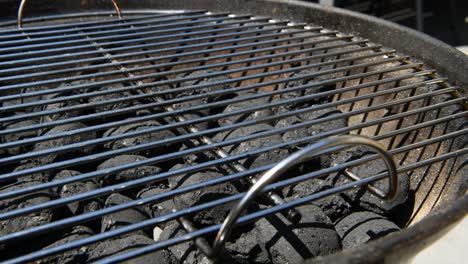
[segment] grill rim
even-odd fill
[[[282,6],[288,8],[265,8],[261,10],[249,9],[252,13],[265,12],[274,17],[284,16],[293,20],[323,24],[325,19],[327,28],[336,29],[345,33],[352,33],[358,36],[365,37],[388,47],[394,48],[405,53],[411,53],[413,57],[418,58],[441,73],[453,80],[456,80],[466,96],[468,85],[468,76],[462,76],[468,69],[468,57],[446,44],[413,30],[402,27],[390,22],[355,13],[334,8],[323,8],[314,4],[295,1],[271,0],[264,0],[248,1],[244,0],[226,1],[222,0],[212,1],[201,0],[196,3],[182,0],[170,3],[164,8],[170,8],[174,5],[188,9],[198,9],[200,5],[208,5],[210,10],[229,9],[236,12],[245,11],[239,8],[252,8],[252,2],[266,2],[274,6]],[[366,247],[362,247],[356,250],[335,254],[318,261],[342,260],[341,263],[347,263],[360,261],[371,262],[368,254],[372,252],[372,257],[376,260],[389,256],[391,250],[397,249],[400,256],[402,248],[414,253],[414,246],[418,246],[424,240],[431,240],[435,238],[436,234],[448,229],[447,226],[453,224],[466,214],[466,210],[468,203],[468,196],[463,196],[463,191],[468,184],[466,177],[453,179],[459,183],[457,189],[445,194],[443,199],[445,204],[451,203],[448,207],[433,211],[420,222],[413,226],[405,229],[392,236],[369,243]],[[412,49],[407,47],[406,43],[396,41],[401,35],[408,36],[415,41],[421,41],[418,45],[419,49]],[[393,29],[387,34],[380,35],[378,30],[373,29]],[[349,21],[359,22],[350,31]],[[151,1],[143,1],[142,5],[146,4],[148,8],[152,8]],[[123,4],[124,9],[135,4]],[[340,15],[340,19],[336,19],[335,15]],[[331,24],[329,19],[337,24]],[[300,10],[307,6],[307,10]],[[313,11],[307,15],[308,10]],[[232,8],[233,4],[238,6]],[[462,196],[457,200],[453,199]],[[319,15],[314,17],[315,13]]]

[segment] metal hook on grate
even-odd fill
[[[317,142],[291,155],[263,174],[253,186],[249,190],[245,195],[235,206],[230,212],[221,227],[217,235],[212,248],[208,252],[210,258],[214,259],[220,255],[225,243],[228,239],[237,220],[250,202],[258,196],[265,187],[277,179],[281,175],[290,168],[298,164],[306,161],[326,150],[335,147],[343,145],[351,146],[354,145],[364,145],[373,149],[382,156],[388,171],[389,177],[389,187],[388,192],[378,196],[384,199],[389,200],[394,199],[398,191],[398,186],[397,169],[393,157],[382,145],[375,141],[365,137],[359,136],[341,136],[325,139]]]
[[[17,24],[18,28],[22,28],[23,24],[23,13],[26,2],[26,0],[21,0],[18,10],[17,15]],[[121,9],[116,0],[111,0],[113,4],[119,18],[123,18]]]

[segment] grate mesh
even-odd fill
[[[449,82],[419,62],[369,41],[316,26],[269,18],[200,11],[160,13],[159,12],[126,12],[122,20],[105,12],[74,15],[61,15],[25,20],[29,24],[20,30],[13,27],[14,23],[3,23],[0,33],[0,169],[1,231],[0,242],[5,250],[25,241],[35,241],[31,247],[3,255],[11,264],[39,260],[53,261],[56,254],[74,250],[140,230],[157,229],[174,220],[184,226],[188,233],[142,247],[102,261],[107,263],[124,260],[190,240],[216,233],[221,223],[195,227],[187,218],[211,208],[223,208],[242,197],[257,177],[293,152],[321,139],[344,134],[364,135],[380,142],[395,156],[401,174],[409,176],[414,199],[414,210],[405,223],[414,223],[435,205],[450,174],[455,173],[457,158],[468,153],[462,138],[467,134],[465,100]],[[315,178],[336,177],[357,187],[383,176],[379,171],[365,179],[359,179],[353,169],[378,159],[374,154],[350,160],[342,147],[325,152],[304,175],[291,172],[291,176],[269,186],[264,191],[266,200],[238,221],[246,223],[279,211],[292,220],[299,213],[292,207],[330,194],[319,192],[285,202],[281,191],[287,186]],[[124,210],[144,211],[180,197],[195,197],[200,190],[217,186],[226,187],[229,182],[240,191],[225,191],[226,196],[194,204],[185,201],[177,203],[177,211],[163,210],[157,215],[123,225],[115,223],[100,227],[97,223]],[[79,238],[43,249],[38,237],[89,225],[93,231],[82,231]],[[117,204],[104,204],[104,199],[113,193],[121,193],[133,199]],[[184,176],[215,172],[217,177],[184,182]],[[41,200],[13,207],[15,201],[33,196]],[[197,240],[201,248],[207,241]]]

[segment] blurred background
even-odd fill
[[[404,25],[423,32],[454,46],[459,46],[468,45],[468,0],[372,0],[308,0],[308,2],[313,2],[327,5],[331,5],[355,11],[372,15]]]

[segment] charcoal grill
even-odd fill
[[[384,201],[398,196],[398,182],[403,174],[409,177],[408,212],[400,213],[399,225],[405,228],[360,247],[322,257],[306,254],[303,258],[318,261],[368,262],[409,256],[466,213],[466,129],[467,103],[464,94],[468,85],[468,61],[464,55],[433,39],[387,22],[337,9],[292,1],[217,1],[117,1],[65,1],[45,14],[37,14],[22,0],[17,20],[0,21],[0,139],[1,232],[0,241],[3,259],[9,263],[91,260],[86,253],[95,245],[129,233],[158,231],[169,222],[183,228],[183,234],[143,245],[97,259],[102,263],[120,262],[167,249],[181,243],[193,242],[197,250],[212,260],[221,259],[225,242],[244,225],[274,214],[281,214],[293,224],[305,216],[295,207],[327,197],[345,194],[353,189],[360,189]],[[111,223],[99,233],[101,219],[131,209],[146,213],[148,206],[229,182],[237,183],[238,192],[184,208],[180,207],[125,224]],[[281,191],[288,186],[330,176],[339,182],[330,188],[287,200]],[[230,213],[224,216],[226,220],[205,226],[194,223],[192,216],[205,210],[227,206]],[[167,182],[192,173],[216,170],[219,177],[186,185],[173,186]],[[365,176],[356,174],[353,167],[371,166],[383,156],[387,170]],[[346,150],[367,145],[373,153],[354,159],[344,158]],[[139,158],[105,167],[102,162],[126,154],[139,154]],[[57,244],[62,235],[77,226],[91,226],[74,238]],[[104,199],[115,192],[132,197],[119,204],[104,204]],[[11,204],[32,197],[43,200],[7,209]],[[280,121],[320,113],[311,118],[279,125]],[[19,217],[23,226],[12,231],[6,225]],[[142,197],[141,191],[156,187],[164,190]],[[72,193],[76,183],[84,183],[87,189]],[[293,136],[308,127],[313,131],[306,135]],[[57,177],[64,170],[75,171],[68,177]],[[72,251],[78,259],[59,258]],[[295,168],[308,164],[316,167],[305,170]],[[125,129],[142,122],[141,129]],[[262,139],[260,147],[247,145]],[[93,209],[89,209],[89,201],[95,201]],[[280,134],[281,143],[272,139]],[[347,123],[336,128],[336,122]]]

